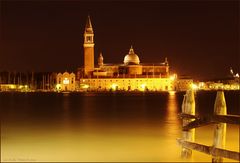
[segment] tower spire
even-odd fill
[[[88,16],[85,28],[85,32],[91,33],[89,32],[93,33],[93,30],[91,20],[89,14]]]

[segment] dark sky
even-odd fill
[[[180,75],[189,75],[197,79],[220,77],[225,77],[229,72],[230,67],[239,72],[240,68],[239,45],[239,1],[148,1],[55,1],[13,1],[1,1],[1,34],[0,71],[4,70],[29,71],[62,71],[66,70],[71,71],[75,70],[83,65],[83,33],[88,13],[91,17],[95,35],[95,63],[100,51],[103,51],[104,61],[108,63],[123,63],[123,58],[128,52],[131,44],[140,58],[140,62],[162,62],[167,56],[172,70]]]

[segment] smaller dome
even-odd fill
[[[131,64],[139,64],[140,62],[138,55],[134,53],[134,51],[132,47],[132,45],[129,51],[129,55],[128,53],[124,58],[124,64],[128,65]]]

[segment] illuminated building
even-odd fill
[[[181,78],[181,77],[177,79],[175,83],[175,87],[177,91],[184,91],[194,88],[192,87],[193,85],[193,79],[189,78]]]
[[[58,73],[56,79],[57,84],[56,85],[56,90],[59,91],[75,91],[75,84],[76,86],[75,79],[75,74],[73,73],[64,72],[62,75],[62,73]]]
[[[176,76],[170,78],[169,70],[169,66],[167,58],[161,63],[141,63],[140,58],[134,51],[133,47],[131,46],[129,51],[123,58],[123,63],[117,64],[108,63],[104,63],[104,57],[101,52],[98,58],[98,64],[94,66],[94,34],[92,25],[89,15],[87,21],[85,28],[84,35],[84,45],[83,43],[84,50],[84,68],[78,68],[77,73],[76,79],[77,79],[76,85],[76,89],[79,90],[105,91],[114,90],[120,90],[127,91],[138,90],[143,91],[147,90],[152,91],[164,91],[175,90],[175,84]]]

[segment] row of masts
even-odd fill
[[[26,85],[31,90],[41,89],[44,90],[53,90],[56,83],[56,73],[43,73],[25,72],[27,73],[19,72],[0,72],[0,84],[10,84],[19,86],[20,85]]]

